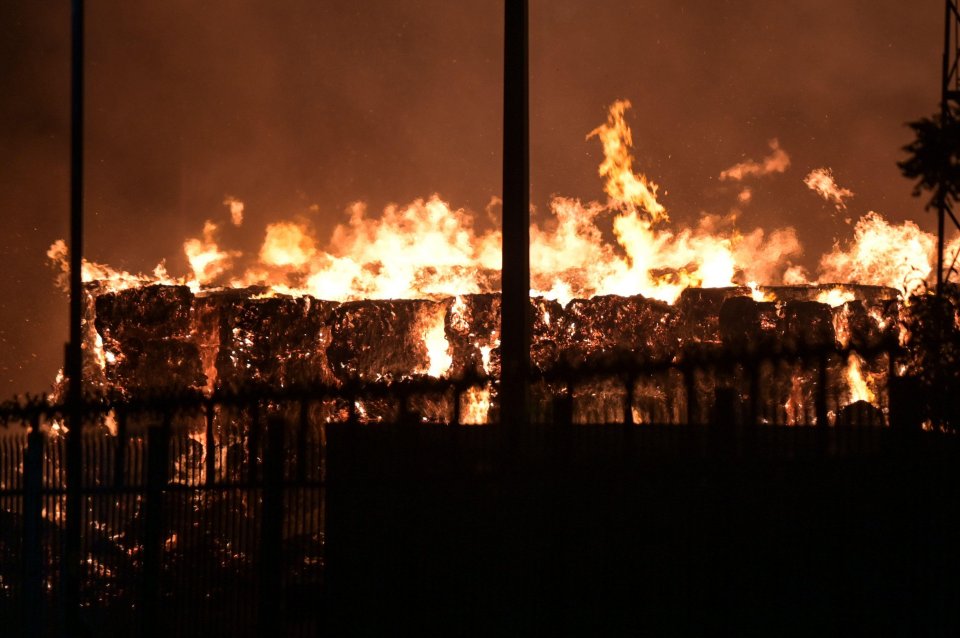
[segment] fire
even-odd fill
[[[422,319],[424,345],[427,349],[428,365],[421,373],[437,378],[445,376],[449,370],[453,362],[449,343],[446,336],[445,325],[445,308],[442,304],[438,310]]]
[[[806,186],[815,192],[826,201],[833,203],[837,210],[846,210],[846,205],[845,199],[855,196],[853,192],[847,189],[840,187],[836,182],[832,172],[829,168],[820,168],[812,171],[805,177],[804,182]]]
[[[461,397],[461,423],[465,425],[480,425],[488,422],[488,417],[491,406],[491,392],[489,387],[469,387]]]
[[[610,108],[607,122],[588,134],[587,139],[597,136],[603,144],[605,159],[599,168],[599,175],[606,178],[605,190],[612,200],[621,205],[642,208],[649,215],[652,222],[667,221],[668,217],[664,206],[657,201],[656,193],[659,187],[644,176],[633,172],[631,149],[633,143],[631,130],[624,119],[624,112],[632,105],[626,100],[617,100]]]
[[[604,157],[599,169],[609,201],[604,203],[556,197],[549,203],[549,216],[530,224],[531,294],[560,302],[600,295],[642,296],[672,304],[686,287],[749,286],[754,300],[774,300],[761,286],[781,284],[809,284],[813,280],[894,286],[907,296],[931,279],[934,238],[910,221],[896,226],[872,211],[857,222],[852,240],[841,242],[820,260],[817,279],[793,262],[803,251],[795,229],[740,229],[735,212],[727,216],[704,214],[694,226],[670,227],[667,206],[658,198],[659,186],[638,170],[632,153],[634,137],[625,117],[631,103],[621,99],[610,106],[606,121],[586,136],[601,141]],[[83,281],[96,283],[105,292],[157,283],[189,285],[194,292],[215,287],[264,286],[271,295],[306,296],[332,301],[454,298],[450,319],[455,329],[459,295],[498,291],[502,241],[499,229],[482,229],[471,214],[434,195],[405,205],[391,204],[379,215],[371,215],[363,203],[354,203],[327,239],[317,237],[309,220],[279,220],[267,225],[260,249],[244,255],[219,245],[220,222],[207,220],[199,237],[187,239],[182,246],[191,271],[181,278],[169,275],[163,262],[150,274],[133,274],[93,262],[83,262]],[[422,338],[430,361],[420,373],[441,377],[449,372],[453,360],[444,332],[444,314],[439,312],[422,320]],[[746,160],[722,172],[721,180],[735,181],[782,173],[790,168],[790,157],[774,138],[768,156],[759,161]],[[806,176],[810,186],[839,205],[853,193],[837,187],[828,169],[818,169]],[[47,254],[59,270],[61,286],[69,273],[66,243],[57,240]],[[478,335],[484,370],[489,370],[498,335]],[[232,225],[243,224],[244,203],[229,196],[224,201]],[[851,299],[853,293],[835,289],[822,293],[818,300],[836,307]],[[749,202],[752,191],[743,186],[731,206]],[[960,249],[960,238],[951,244],[953,251]]]
[[[224,201],[223,204],[229,208],[231,217],[231,223],[235,226],[241,226],[243,222],[245,206],[243,202],[231,196],[227,196]]]
[[[850,402],[865,401],[873,404],[876,400],[875,394],[871,389],[862,371],[863,359],[853,352],[849,357],[846,372],[846,377],[850,391]]]
[[[844,247],[838,243],[832,252],[822,257],[820,263],[820,280],[825,281],[844,281],[887,286],[899,289],[904,296],[917,292],[929,278],[933,270],[934,254],[936,241],[934,236],[921,230],[914,222],[908,221],[900,225],[891,224],[874,212],[870,212],[858,221],[854,230],[854,238]]]
[[[759,177],[784,172],[790,167],[791,161],[789,155],[781,148],[777,139],[773,139],[768,142],[772,153],[761,161],[748,160],[737,164],[719,174],[721,180],[743,181],[747,177]]]
[[[265,240],[260,250],[259,258],[262,263],[269,266],[286,267],[284,266],[301,267],[308,263],[316,252],[313,239],[308,232],[305,225],[292,222],[278,222],[267,225]]]
[[[816,299],[817,302],[829,305],[832,307],[838,307],[843,305],[848,302],[853,301],[856,297],[853,291],[844,289],[839,287],[835,287],[823,291],[819,293]]]
[[[601,140],[605,157],[600,167],[609,199],[607,204],[556,197],[549,205],[550,219],[531,224],[531,293],[564,302],[603,294],[642,295],[672,303],[687,286],[715,287],[747,284],[809,283],[811,277],[792,261],[803,252],[794,228],[741,231],[734,216],[705,215],[696,226],[675,229],[664,226],[669,218],[665,205],[658,200],[658,186],[634,168],[632,132],[624,117],[630,102],[622,100],[611,105],[607,121],[587,136]],[[318,242],[306,221],[277,221],[267,226],[262,246],[241,273],[230,275],[242,253],[221,248],[217,240],[218,223],[206,221],[201,236],[183,243],[192,274],[179,278],[169,277],[162,263],[152,275],[132,274],[92,262],[84,263],[84,281],[98,281],[104,289],[115,290],[152,283],[185,283],[196,289],[218,283],[230,287],[265,285],[277,294],[308,295],[333,301],[403,298],[432,298],[497,291],[501,238],[498,230],[478,231],[471,215],[436,196],[402,205],[389,205],[380,216],[371,216],[362,202],[350,206],[347,222],[339,224],[325,243]],[[907,295],[930,276],[934,239],[910,221],[898,226],[887,222],[877,213],[869,213],[857,223],[854,238],[821,259],[818,279],[895,286]],[[721,179],[733,180],[784,172],[791,160],[776,140],[770,140],[771,154],[760,161],[745,161],[722,172]],[[57,241],[47,254],[64,272],[67,267],[65,243]],[[232,224],[242,223],[244,207],[241,201],[227,197]],[[612,227],[605,230],[600,221],[613,211]],[[611,230],[616,242],[606,241]]]

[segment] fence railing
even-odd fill
[[[83,624],[138,635],[247,635],[269,630],[279,635],[313,635],[320,626],[324,580],[327,428],[380,430],[387,438],[367,438],[362,444],[391,446],[389,433],[417,432],[421,465],[460,462],[493,474],[507,467],[503,446],[482,432],[517,430],[515,426],[475,428],[469,415],[480,388],[487,422],[497,422],[495,383],[488,377],[449,379],[424,378],[292,388],[255,387],[214,393],[94,400],[83,405],[81,484],[67,482],[68,407],[38,400],[6,405],[0,412],[6,426],[0,432],[0,614],[5,624],[38,635],[53,635],[64,629],[64,607],[75,606]],[[550,454],[558,428],[581,453],[564,457],[567,464],[614,457],[627,465],[665,457],[821,456],[878,453],[884,446],[883,432],[899,417],[891,384],[898,378],[895,348],[766,353],[694,352],[659,363],[622,357],[592,361],[580,367],[555,366],[531,379],[531,423],[521,448],[534,455]],[[77,489],[81,505],[81,584],[77,600],[62,589],[67,493]],[[873,402],[854,402],[845,372],[853,355],[871,375]],[[430,436],[459,437],[440,459],[430,457]],[[349,468],[339,481],[375,476],[385,468]],[[390,450],[379,456],[389,464]]]

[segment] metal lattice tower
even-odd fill
[[[958,9],[958,0],[945,0],[944,47],[942,66],[941,105],[941,126],[944,131],[957,124],[957,115],[960,110],[960,9]],[[960,223],[951,208],[948,196],[941,195],[938,204],[937,283],[937,294],[941,294],[944,282],[945,234],[945,221],[948,216],[956,228],[960,229]]]

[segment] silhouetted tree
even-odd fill
[[[960,200],[960,111],[952,106],[947,118],[943,118],[939,114],[912,122],[908,124],[915,134],[915,140],[903,148],[910,156],[897,164],[906,178],[917,181],[913,189],[913,195],[919,197],[925,190],[933,195],[924,207],[928,209],[937,208],[942,200],[950,206]]]
[[[905,354],[906,374],[918,379],[922,396],[914,397],[923,413],[922,419],[949,430],[957,430],[960,425],[960,284],[946,283],[940,296],[927,293],[912,296],[901,317],[903,342]]]

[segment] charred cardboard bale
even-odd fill
[[[453,362],[449,375],[455,378],[464,375],[498,377],[500,372],[500,355],[499,351],[501,296],[496,293],[457,296],[451,303],[445,319],[445,326]],[[564,309],[558,302],[540,297],[530,299],[531,325],[531,364],[543,370],[551,368],[559,358],[560,343],[563,338],[563,325]]]
[[[767,295],[774,297],[776,301],[784,302],[815,301],[822,291],[821,287],[814,285],[785,285],[783,286],[760,286],[760,291]]]
[[[719,315],[719,333],[724,346],[738,352],[770,350],[776,344],[778,319],[776,303],[770,302],[758,302],[749,297],[730,297],[722,304]]]
[[[837,416],[836,423],[837,427],[873,427],[885,425],[885,418],[883,413],[879,408],[868,402],[863,400],[859,400],[841,408]]]
[[[331,342],[326,353],[337,379],[371,381],[384,378],[391,379],[427,374],[431,367],[431,356],[423,339],[424,334],[435,329],[433,323],[437,320],[442,333],[447,309],[452,300],[440,302],[424,300],[364,300],[341,304],[333,312],[331,318]]]
[[[191,335],[193,295],[188,287],[154,285],[101,294],[96,299],[96,328],[103,341],[106,378],[109,386],[127,393],[170,391],[180,391],[202,387],[206,381],[202,367],[198,348]]]
[[[565,333],[561,351],[573,367],[587,362],[626,356],[656,361],[671,357],[676,345],[672,308],[667,304],[640,296],[626,297],[609,295],[585,299],[575,299],[567,305],[565,315]]]
[[[187,286],[153,285],[100,294],[96,299],[96,326],[105,343],[112,342],[122,343],[132,339],[186,338],[190,336],[192,319],[193,294]]]
[[[531,298],[532,323],[531,328],[531,364],[536,368],[542,371],[548,371],[556,364],[560,357],[561,346],[564,336],[565,311],[562,305],[556,301],[541,297]]]
[[[835,334],[833,324],[833,319],[830,306],[813,301],[787,301],[782,307],[779,329],[783,346],[786,350],[818,349],[832,347],[835,343]]]
[[[82,349],[82,361],[83,391],[86,396],[102,396],[108,393],[110,388],[106,378],[103,342],[97,332],[95,323],[96,315],[95,300],[100,291],[98,284],[84,284],[82,299],[82,314],[81,321],[83,338]],[[69,380],[64,375],[54,389],[54,399],[58,400],[66,397]]]
[[[724,288],[688,288],[683,290],[676,303],[678,318],[678,337],[684,343],[710,343],[717,344],[721,342],[719,319],[721,308],[726,300],[736,297],[750,297],[751,291],[746,287],[726,287]]]
[[[215,360],[219,385],[226,387],[237,387],[254,384],[263,384],[275,387],[286,387],[319,383],[332,383],[334,378],[326,356],[326,349],[330,342],[330,334],[327,322],[337,304],[306,297],[299,298],[282,296],[256,299],[246,298],[238,299],[234,293],[212,298],[210,305],[219,313],[219,349]]]
[[[832,309],[834,327],[838,344],[842,347],[850,347],[856,349],[881,347],[884,343],[896,343],[898,324],[896,317],[876,308],[868,309],[862,301],[854,300]]]
[[[453,362],[450,371],[450,377],[459,378],[468,375],[498,377],[500,369],[499,356],[499,345],[501,298],[498,293],[463,295],[456,297],[450,305],[445,317],[445,329]]]

